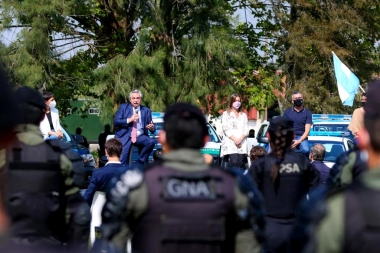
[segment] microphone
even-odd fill
[[[138,110],[136,108],[135,110],[135,114],[138,114]],[[138,124],[139,120],[139,119],[137,119],[136,121]]]

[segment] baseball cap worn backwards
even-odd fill
[[[165,110],[164,117],[164,122],[171,118],[171,117],[176,116],[185,119],[196,119],[203,127],[204,125],[204,135],[208,135],[207,121],[206,120],[204,115],[201,110],[197,107],[189,103],[179,102],[171,105]]]
[[[280,130],[293,130],[293,121],[283,116],[278,116],[280,117],[273,118],[270,122],[268,129],[269,130],[273,132],[276,132]]]
[[[365,105],[364,104],[365,118],[371,119],[369,118],[379,118],[380,116],[380,101],[379,97],[380,93],[380,79],[375,79],[369,83],[368,89],[366,93],[367,101]]]

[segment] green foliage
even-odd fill
[[[9,46],[6,56],[15,83],[53,91],[62,112],[69,107],[68,101],[80,97],[90,97],[101,101],[101,120],[108,123],[119,106],[128,96],[131,89],[141,89],[144,96],[143,104],[150,106],[153,111],[162,111],[167,105],[177,101],[185,101],[197,103],[207,111],[215,112],[220,108],[220,104],[207,98],[208,94],[217,94],[223,97],[236,89],[229,68],[246,66],[247,61],[242,50],[243,44],[234,34],[232,24],[233,9],[228,1],[219,0],[155,1],[121,0],[111,1],[89,0],[85,1],[69,0],[65,1],[27,0],[16,2],[9,0],[4,0],[2,17],[14,17],[5,19],[4,27],[16,24],[25,27],[16,40]]]

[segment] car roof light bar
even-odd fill
[[[347,121],[351,120],[352,116],[352,115],[334,114],[312,114],[312,120],[328,120],[326,121],[333,120],[347,120]]]

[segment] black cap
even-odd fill
[[[280,130],[293,130],[293,121],[283,116],[279,116],[274,118],[270,121],[270,124],[267,130],[269,130],[273,132],[276,132]]]
[[[188,119],[192,118],[193,119],[197,119],[202,126],[204,126],[204,131],[203,131],[205,135],[208,135],[208,131],[206,118],[205,117],[201,110],[197,107],[189,103],[180,102],[170,105],[165,111],[164,118],[164,122],[174,115],[185,119],[187,118]]]
[[[366,92],[367,101],[364,106],[365,113],[365,117],[368,118],[379,118],[380,116],[380,101],[379,97],[380,93],[380,79],[374,79],[376,80],[372,80],[369,84],[368,89]]]
[[[44,100],[41,94],[36,90],[25,86],[18,89],[14,92],[14,97],[16,104],[20,105],[23,104],[30,104],[38,107],[45,110],[46,106]]]

